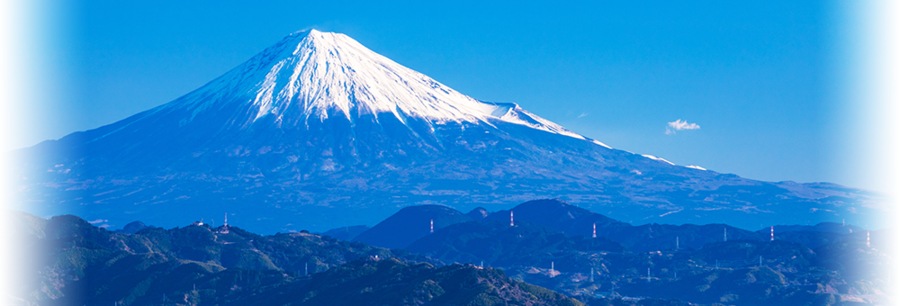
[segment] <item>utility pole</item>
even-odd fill
[[[724,241],[727,242],[727,228],[723,228],[723,231]]]
[[[650,268],[647,268],[647,281],[649,284],[650,280]]]
[[[594,282],[594,270],[592,266],[590,274],[590,282]]]
[[[304,276],[308,276],[308,263],[309,262],[305,263],[305,271]]]
[[[677,235],[676,240],[676,250],[678,250],[680,248],[679,243],[679,238]]]

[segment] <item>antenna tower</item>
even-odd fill
[[[593,223],[593,231],[592,238],[596,238],[597,237],[596,230],[596,223]]]
[[[225,234],[229,233],[228,229],[227,218],[227,213],[226,211],[224,219],[224,223],[223,227],[221,231],[221,233]]]
[[[514,211],[510,210],[510,227],[513,227],[514,226],[513,217],[513,212]]]
[[[770,241],[774,241],[774,226],[771,226],[770,229]]]
[[[550,274],[551,278],[554,277],[554,263],[555,262],[551,261],[551,265]]]
[[[870,233],[871,232],[867,231],[867,248],[870,247]]]
[[[434,232],[433,219],[431,219],[430,224],[430,233],[433,233]]]
[[[723,231],[724,241],[727,242],[727,228],[723,228]]]

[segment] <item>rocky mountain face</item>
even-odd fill
[[[493,211],[536,198],[561,198],[586,209],[631,223],[707,223],[713,220],[744,228],[759,228],[761,224],[790,224],[841,220],[878,227],[875,217],[885,210],[876,197],[859,190],[824,183],[762,182],[705,170],[675,165],[662,158],[619,150],[566,129],[510,103],[495,103],[476,100],[373,52],[345,35],[312,30],[291,34],[234,69],[174,101],[93,130],[79,132],[15,152],[18,202],[15,208],[43,216],[71,213],[117,228],[136,220],[167,227],[230,213],[232,223],[259,232],[321,231],[342,226],[377,223],[400,207],[425,204],[443,204],[465,211],[481,206]]]

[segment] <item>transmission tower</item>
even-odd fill
[[[550,273],[551,278],[554,277],[554,267],[555,269],[554,264],[555,264],[552,260],[551,262],[551,266]]]

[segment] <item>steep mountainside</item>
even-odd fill
[[[513,103],[493,103],[476,100],[371,51],[346,35],[313,31],[293,33],[232,70],[176,100],[97,129],[79,132],[16,152],[18,209],[44,216],[72,213],[118,228],[136,219],[165,228],[227,213],[244,227],[264,233],[327,229],[358,224],[371,225],[393,213],[396,208],[416,204],[445,204],[464,211],[480,206],[495,210],[536,198],[561,197],[584,208],[632,223],[706,223],[710,219],[746,228],[757,228],[762,224],[849,220],[853,224],[875,224],[885,207],[863,191],[822,183],[764,182],[673,164],[661,158],[613,149],[599,141],[584,137],[527,111]]]

